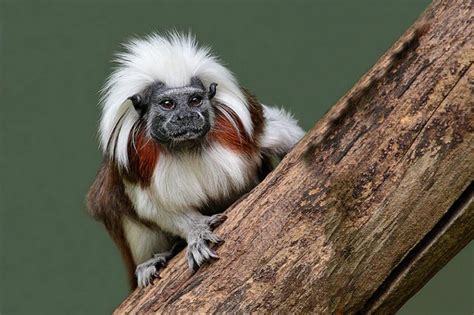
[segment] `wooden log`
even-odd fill
[[[437,271],[474,237],[473,179],[474,175],[474,82],[472,24],[474,18],[470,0],[435,0],[415,23],[356,85],[316,125],[282,162],[258,187],[226,211],[229,218],[217,231],[226,241],[217,250],[221,258],[190,275],[182,252],[161,273],[162,278],[146,289],[137,289],[117,308],[116,313],[246,313],[250,312],[309,313],[393,313],[423,285]]]

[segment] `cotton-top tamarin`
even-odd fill
[[[103,109],[100,125],[100,141],[104,156],[103,163],[88,194],[88,207],[91,214],[103,223],[120,250],[128,270],[131,286],[147,286],[158,274],[159,268],[177,252],[184,240],[187,244],[187,261],[190,269],[194,270],[218,255],[208,245],[222,241],[212,230],[226,218],[221,212],[233,202],[260,182],[271,168],[270,158],[284,156],[305,133],[286,111],[263,105],[239,84],[233,74],[216,59],[207,49],[199,47],[190,35],[170,34],[165,36],[155,35],[133,40],[125,45],[126,51],[117,55],[118,67],[106,83],[102,101]]]

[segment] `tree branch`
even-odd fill
[[[221,259],[203,267],[194,275],[189,274],[182,252],[161,273],[162,278],[150,287],[132,292],[115,313],[192,312],[221,313],[225,312],[346,313],[393,313],[448,261],[474,237],[473,179],[474,175],[473,104],[474,77],[471,2],[460,0],[435,0],[419,19],[356,85],[351,91],[338,102],[264,181],[247,196],[227,210],[229,219],[217,231],[227,241],[217,249]]]

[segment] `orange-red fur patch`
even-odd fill
[[[139,182],[144,186],[149,185],[155,168],[158,161],[160,151],[159,148],[159,144],[154,140],[146,137],[144,129],[142,126],[137,126],[138,130],[135,132],[132,131],[128,145],[129,169],[126,175],[128,179],[134,182]]]
[[[256,146],[252,139],[247,135],[239,118],[230,108],[226,108],[227,113],[231,116],[235,123],[234,125],[220,110],[216,110],[216,115],[214,125],[210,133],[210,137],[211,141],[215,141],[232,150],[237,152],[249,154],[255,152]]]

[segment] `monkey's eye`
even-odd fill
[[[165,99],[160,102],[159,103],[162,108],[168,110],[170,110],[174,108],[175,104],[173,101],[169,99]]]
[[[189,105],[195,107],[199,106],[200,104],[201,106],[202,101],[202,97],[198,95],[196,95],[192,96],[189,100]]]

